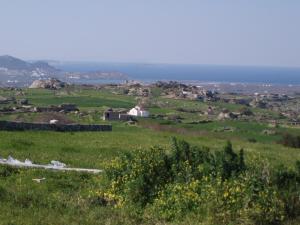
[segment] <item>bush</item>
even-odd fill
[[[17,168],[11,167],[12,166],[1,165],[0,168],[0,177],[4,177],[5,178],[11,176],[15,174],[17,174],[21,171]]]
[[[278,188],[278,190],[281,194],[283,202],[284,200],[286,214],[290,217],[295,217],[300,215],[300,200],[299,196],[300,192],[300,164],[299,160],[296,164],[296,171],[289,169],[282,165],[278,166],[275,170],[274,175],[274,182]]]
[[[287,133],[285,134],[284,134],[281,141],[279,142],[282,144],[287,147],[298,148],[300,148],[300,136],[294,136],[288,133]]]
[[[140,150],[125,154],[115,159],[107,165],[106,172],[108,183],[106,190],[97,193],[98,197],[107,205],[129,209],[131,213],[136,213],[152,218],[171,221],[176,220],[182,220],[192,214],[199,215],[199,222],[218,224],[279,224],[287,217],[297,217],[299,200],[295,199],[300,193],[299,187],[300,161],[297,165],[296,171],[289,171],[279,168],[271,173],[269,168],[256,162],[255,165],[246,165],[244,158],[244,152],[242,148],[238,155],[233,149],[232,145],[229,141],[222,151],[211,153],[209,148],[192,146],[187,142],[173,138],[171,148],[165,149],[154,147],[149,150]]]
[[[151,207],[152,212],[157,216],[163,219],[168,220],[183,218],[192,213],[196,214],[200,212],[206,220],[211,221],[215,224],[229,224],[234,221],[243,224],[271,224],[283,220],[284,216],[284,205],[277,193],[272,186],[264,184],[255,174],[247,173],[234,179],[230,179],[223,181],[220,176],[214,177],[210,176],[184,184],[182,183],[171,184],[161,192],[159,196]]]
[[[249,137],[248,142],[252,143],[256,143],[258,141],[254,138],[250,138]]]

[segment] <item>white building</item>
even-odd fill
[[[49,121],[49,124],[57,124],[59,121],[55,119],[53,119]]]
[[[139,106],[135,106],[135,107],[131,109],[128,113],[128,115],[140,117],[149,117],[150,114],[149,111],[147,111],[141,107]]]

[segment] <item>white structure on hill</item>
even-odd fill
[[[149,111],[146,110],[139,106],[135,106],[135,107],[131,109],[128,113],[129,115],[139,117],[149,117],[150,114]]]

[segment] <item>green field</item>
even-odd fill
[[[65,163],[71,167],[93,168],[102,169],[108,161],[125,152],[131,152],[137,149],[145,150],[153,146],[160,146],[168,148],[172,137],[185,140],[193,145],[209,147],[213,151],[223,148],[227,140],[231,140],[235,149],[244,148],[247,162],[257,157],[268,161],[272,167],[282,164],[292,168],[295,162],[300,159],[300,150],[285,147],[278,143],[282,133],[289,132],[295,134],[300,134],[300,130],[296,128],[270,128],[268,124],[252,122],[230,121],[215,121],[208,123],[190,124],[191,118],[197,120],[204,117],[185,112],[180,114],[184,119],[180,124],[166,119],[142,119],[135,125],[128,125],[123,122],[112,122],[113,132],[79,132],[69,133],[38,131],[0,132],[0,156],[6,158],[10,155],[20,160],[30,159],[37,163],[48,163],[52,160],[58,160]],[[156,221],[149,219],[140,220],[126,214],[123,210],[108,206],[101,206],[89,194],[102,189],[105,182],[102,175],[81,174],[68,172],[58,172],[30,169],[13,169],[0,166],[0,224],[47,224],[51,225],[58,224],[161,224],[171,223],[194,224],[193,219],[182,221],[170,222]],[[67,114],[66,117],[75,122],[86,123],[108,123],[101,120],[103,110],[108,107],[129,109],[137,104],[137,100],[130,96],[117,95],[105,90],[88,90],[75,88],[68,90],[55,91],[41,90],[24,90],[24,95],[16,97],[20,99],[27,98],[32,105],[39,106],[56,105],[64,103],[75,103],[82,112],[93,111],[86,115],[81,117],[74,114]],[[206,110],[207,104],[200,102],[158,98],[154,101],[164,103],[165,107],[153,106],[149,109],[152,114],[174,115],[178,113],[177,108],[182,107],[200,110]],[[0,120],[13,120],[17,118],[23,121],[33,121],[40,115],[36,113],[1,115]],[[15,92],[1,90],[1,96],[13,96]],[[46,180],[40,183],[35,183],[32,179],[46,177]],[[264,134],[263,130],[273,130],[275,134]],[[299,224],[299,220],[285,222],[287,224]],[[230,132],[223,128],[231,128]]]

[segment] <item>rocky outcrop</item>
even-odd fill
[[[14,97],[9,97],[9,98],[1,96],[0,97],[0,104],[5,104],[12,103],[16,101]]]
[[[237,117],[237,115],[233,113],[226,109],[223,109],[219,115],[218,116],[218,120],[232,119],[236,119]]]
[[[69,85],[68,84],[57,79],[53,78],[45,80],[36,80],[31,84],[29,88],[35,89],[33,88],[39,89],[37,88],[48,89],[60,89],[65,87]]]

